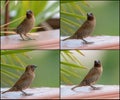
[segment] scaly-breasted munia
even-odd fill
[[[26,18],[19,24],[21,25],[18,25],[17,29],[16,27],[16,33],[19,34],[22,39],[25,40],[23,36],[24,35],[26,37],[28,37],[26,38],[31,40],[31,38],[26,34],[29,32],[30,32],[34,25],[35,21],[34,15],[32,11],[31,10],[27,10],[29,11],[26,11]]]
[[[6,91],[2,92],[2,94],[8,92],[20,91],[25,95],[30,95],[23,91],[23,90],[28,88],[31,84],[35,76],[35,75],[34,71],[37,66],[33,65],[28,65],[26,68],[25,72],[24,72],[18,80],[13,86],[13,87]]]
[[[81,83],[70,89],[72,89],[73,90],[78,87],[85,86],[91,86],[94,90],[99,88],[92,86],[92,84],[93,86],[100,77],[102,73],[102,69],[103,71],[102,66],[100,62],[101,61],[94,61],[94,66],[88,73],[82,81]]]
[[[90,43],[94,43],[92,42],[87,42],[84,38],[88,37],[93,31],[96,25],[96,21],[95,16],[91,13],[87,13],[87,19],[75,33],[71,36],[65,39],[62,40],[64,41],[68,39],[81,39],[85,42],[83,43],[89,44]]]

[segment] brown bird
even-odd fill
[[[26,68],[25,72],[24,72],[18,80],[13,86],[13,87],[6,91],[2,92],[3,95],[4,93],[9,92],[20,91],[25,95],[31,95],[33,94],[28,94],[25,92],[23,90],[28,88],[32,82],[35,76],[35,75],[34,71],[37,66],[33,65],[28,65]]]
[[[29,40],[27,39],[31,40],[31,38],[26,34],[29,32],[30,32],[34,25],[35,20],[33,12],[31,10],[27,10],[29,11],[26,11],[26,18],[19,24],[21,25],[18,25],[17,29],[16,27],[16,33],[19,34],[22,39],[25,40],[23,36],[23,35],[28,38],[26,39]]]
[[[84,38],[88,37],[93,31],[95,27],[96,23],[96,21],[95,16],[91,13],[87,13],[87,19],[75,33],[71,36],[65,39],[62,40],[64,41],[70,39],[82,39],[83,40],[85,44],[94,43],[92,42],[87,42]]]
[[[103,71],[102,66],[100,62],[101,61],[94,61],[94,66],[88,73],[82,81],[81,83],[70,89],[72,89],[73,90],[78,87],[85,86],[91,86],[95,91],[95,89],[99,89],[99,88],[92,86],[92,84],[93,86],[100,77],[102,73],[102,69]]]

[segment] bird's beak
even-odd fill
[[[34,71],[37,67],[35,64],[33,67],[33,69]]]
[[[34,66],[34,68],[37,68],[37,66]]]

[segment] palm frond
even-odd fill
[[[72,35],[80,26],[86,18],[86,15],[88,11],[89,6],[90,7],[87,1],[61,1],[61,13],[60,11],[61,15],[61,35]]]
[[[22,71],[24,71],[25,68],[24,68],[26,65],[25,59],[31,58],[26,54],[26,53],[30,51],[33,51],[31,50],[1,50],[1,70],[0,68],[1,76],[1,85],[6,86],[14,85],[13,84],[15,79],[18,78]],[[24,59],[21,59],[21,55],[24,56]]]
[[[87,69],[86,68],[77,57],[75,54],[74,54],[75,53],[78,53],[76,54],[80,56],[84,56],[84,54],[79,50],[74,50],[74,53],[71,51],[73,50],[69,51],[71,50],[61,50],[61,63],[60,61],[61,67],[61,83],[71,84],[72,83],[69,78],[71,77],[71,76],[75,78],[79,78],[79,73],[78,75],[77,70],[83,69]]]

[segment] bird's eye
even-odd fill
[[[31,68],[36,68],[38,66],[34,65],[31,65]]]
[[[31,9],[29,12],[32,13]]]
[[[93,14],[92,13],[88,14],[92,16]]]
[[[91,13],[87,13],[87,16],[93,16],[93,14]]]
[[[31,14],[32,12],[33,11],[29,10],[28,9],[27,14]]]

